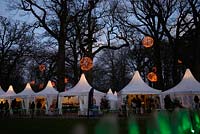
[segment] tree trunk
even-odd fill
[[[59,44],[58,52],[57,67],[57,71],[58,81],[57,88],[59,92],[61,92],[65,90],[64,77],[65,79],[65,41],[66,40],[62,39],[63,37],[60,39]]]
[[[164,88],[163,80],[162,73],[162,66],[160,56],[161,56],[160,53],[160,46],[158,45],[160,45],[158,41],[155,41],[155,47],[154,45],[155,53],[155,64],[157,68],[157,74],[158,80],[156,86],[157,89],[159,89],[163,90]]]

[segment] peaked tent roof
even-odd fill
[[[0,96],[4,98],[16,96],[16,94],[13,89],[13,86],[11,85],[10,84],[9,88],[6,93],[5,93]]]
[[[109,91],[108,91],[106,96],[108,99],[109,100],[117,100],[117,96],[113,94],[112,90],[110,88]]]
[[[200,83],[195,79],[190,70],[191,69],[186,69],[185,73],[182,79],[177,85],[170,89],[162,93],[165,94],[173,94],[171,93],[176,94],[193,94],[200,93]]]
[[[120,94],[124,95],[129,94],[160,94],[161,92],[162,91],[158,90],[152,88],[145,83],[141,77],[138,71],[136,71],[132,79],[127,86],[124,87],[120,92]]]
[[[53,87],[50,80],[49,82],[48,80],[48,83],[46,87],[44,87],[46,88],[41,91],[35,94],[38,96],[43,96],[56,95],[58,94],[58,90],[57,92]]]
[[[110,88],[107,93],[108,94],[113,94],[112,90],[110,89],[112,88]]]
[[[60,96],[79,96],[88,95],[90,91],[92,88],[87,81],[84,74],[82,74],[80,79],[78,83],[72,88],[64,92],[60,93]]]
[[[1,87],[0,85],[0,95],[4,94],[5,92]]]
[[[94,93],[92,94],[97,95],[98,95],[102,96],[106,94],[102,92],[95,89],[94,88]]]
[[[115,90],[114,95],[117,96],[117,92]]]
[[[27,82],[27,84],[24,90],[16,95],[17,96],[22,97],[35,96],[36,96],[36,94],[32,89],[29,82],[28,84]]]

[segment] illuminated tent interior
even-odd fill
[[[116,110],[117,108],[117,104],[118,98],[117,100],[117,95],[116,90],[114,95],[111,89],[109,89],[106,95],[106,96],[109,101],[110,106],[110,110]]]
[[[123,88],[119,93],[119,98],[118,96],[119,102],[123,103],[118,105],[124,105],[126,98],[128,98],[128,104],[130,107],[131,103],[131,100],[137,96],[144,101],[141,103],[144,103],[145,107],[147,107],[147,99],[152,98],[157,99],[159,94],[162,92],[159,90],[157,90],[147,85],[143,80],[140,75],[138,71],[135,71],[135,73],[133,77],[132,76],[132,80],[128,83],[128,85]],[[160,100],[158,100],[159,102],[157,103],[160,103]]]
[[[49,112],[50,108],[53,109],[57,108],[56,107],[56,105],[58,93],[52,85],[51,81],[48,81],[47,86],[41,91],[37,93],[36,94],[36,99],[35,97],[36,104],[39,100],[42,104],[42,109],[45,109],[46,110],[46,114],[49,114],[50,110]]]
[[[11,104],[12,100],[16,98],[16,94],[14,91],[13,87],[14,86],[10,85],[8,90],[6,91],[8,92],[6,92],[0,96],[1,100],[2,98],[5,103],[5,100],[8,100],[9,106],[11,109]],[[21,99],[17,98],[16,100],[18,101],[16,102],[21,102]],[[12,114],[12,110],[10,110],[10,114]]]
[[[1,87],[0,85],[0,96],[6,92],[1,88]],[[3,101],[5,100],[0,98],[0,103],[3,102],[5,102]]]
[[[62,109],[64,105],[69,105],[66,103],[64,103],[64,99],[67,97],[76,97],[76,99],[78,99],[78,103],[76,103],[77,101],[75,101],[73,105],[74,105],[76,108],[78,104],[79,106],[80,112],[79,110],[80,115],[85,115],[87,114],[88,104],[88,97],[89,93],[92,88],[87,81],[84,74],[82,74],[80,79],[78,83],[72,88],[64,92],[61,92],[59,95],[59,110],[60,112],[58,113],[62,114],[62,110],[60,109]],[[94,89],[94,91],[93,95],[95,99],[96,104],[99,105],[100,105],[101,96],[102,98],[104,95],[105,94],[101,92]]]
[[[162,93],[163,96],[169,94],[171,95],[169,96],[173,98],[171,99],[177,98],[180,102],[181,100],[182,105],[185,107],[191,107],[192,105],[194,95],[199,95],[200,93],[200,83],[195,79],[190,70],[191,69],[186,69],[185,73],[182,79],[177,85],[170,89]]]
[[[32,89],[29,82],[28,84],[27,82],[27,84],[24,90],[21,92],[15,95],[15,96],[23,99],[24,101],[24,107],[26,111],[27,114],[29,114],[29,105],[33,100],[34,102],[34,99],[36,95],[36,94]]]

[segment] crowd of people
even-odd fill
[[[2,117],[6,118],[10,116],[11,112],[12,109],[12,115],[20,115],[21,113],[20,109],[21,110],[22,110],[21,103],[22,102],[17,102],[15,98],[14,100],[11,101],[11,104],[9,104],[8,100],[2,101],[0,103],[0,118],[4,118]],[[41,112],[45,110],[42,109],[42,105],[41,101],[37,101],[36,105],[34,101],[32,101],[29,106],[30,112],[31,117],[34,117],[34,115],[38,115],[36,116],[42,115],[43,112]]]
[[[5,102],[1,101],[0,106],[0,115],[1,119],[3,117],[8,117],[9,115],[9,104],[7,99]]]

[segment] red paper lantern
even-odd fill
[[[42,84],[39,84],[39,89],[42,89],[44,86],[43,82]]]
[[[178,63],[181,64],[182,64],[182,62],[179,58],[178,60]]]
[[[89,57],[83,57],[80,61],[80,66],[83,71],[87,71],[91,69],[93,66],[93,62],[91,58]]]
[[[39,70],[42,72],[46,69],[44,64],[40,64],[42,65],[39,65]]]
[[[51,81],[52,86],[55,87],[56,86],[55,82]]]
[[[144,39],[142,41],[142,43],[144,47],[148,48],[153,46],[154,42],[153,38],[149,36],[148,36],[144,37]]]
[[[68,83],[69,79],[67,78],[65,78],[64,81],[65,84]]]
[[[157,68],[155,67],[153,67],[152,70],[155,74],[157,72]]]
[[[157,82],[158,81],[157,74],[153,72],[149,72],[151,73],[148,73],[147,77],[149,81],[153,82]]]
[[[36,84],[35,83],[35,81],[33,80],[29,83],[32,85]]]

